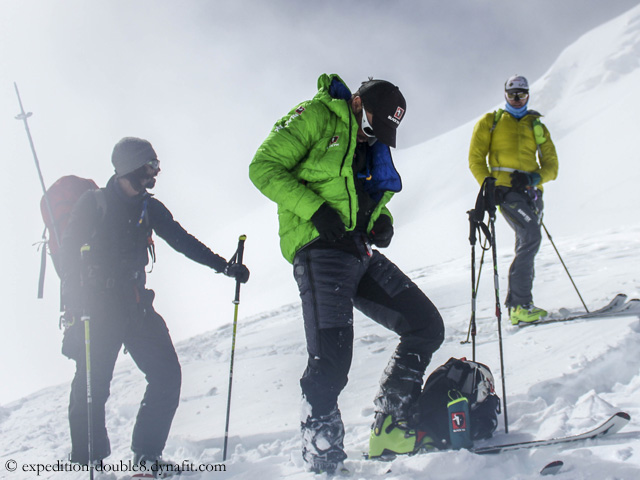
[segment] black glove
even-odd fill
[[[324,202],[311,218],[311,221],[319,232],[321,239],[333,243],[334,243],[345,235],[345,225],[337,212]]]
[[[241,283],[245,283],[249,280],[250,273],[248,269],[245,265],[237,263],[228,263],[223,272],[227,276],[233,278],[237,281]]]
[[[529,178],[527,173],[519,171],[515,171],[510,174],[511,180],[511,185],[514,190],[524,190],[529,184]]]
[[[512,188],[515,190],[523,190],[527,187],[531,186],[535,186],[539,184],[541,179],[541,175],[535,172],[531,173],[515,171],[510,174]]]
[[[394,234],[394,230],[391,221],[390,217],[382,213],[376,220],[370,233],[370,236],[373,244],[380,248],[384,248],[388,247]]]

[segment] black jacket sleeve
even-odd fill
[[[149,202],[149,210],[151,225],[154,231],[162,238],[174,249],[194,261],[207,266],[219,272],[223,272],[228,262],[222,257],[214,253],[205,245],[196,238],[187,232],[173,217],[170,211],[157,199],[151,198]]]

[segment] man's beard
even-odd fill
[[[144,177],[141,182],[145,189],[153,189],[156,183],[156,177],[154,176],[147,176],[149,177]]]
[[[130,183],[134,190],[139,194],[149,189],[153,189],[156,183],[156,175],[148,175],[144,174],[139,176],[135,175],[130,178]]]

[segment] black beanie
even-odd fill
[[[158,158],[151,144],[146,140],[134,137],[125,137],[118,142],[113,149],[112,158],[112,163],[115,168],[116,175],[122,176],[134,171],[148,163],[150,161]]]

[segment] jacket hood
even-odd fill
[[[336,74],[322,74],[317,80],[318,91],[313,100],[319,100],[328,107],[331,111],[337,115],[347,123],[349,119],[345,114],[350,115],[351,109],[345,109],[344,102],[349,100],[352,96],[351,92],[342,79]]]

